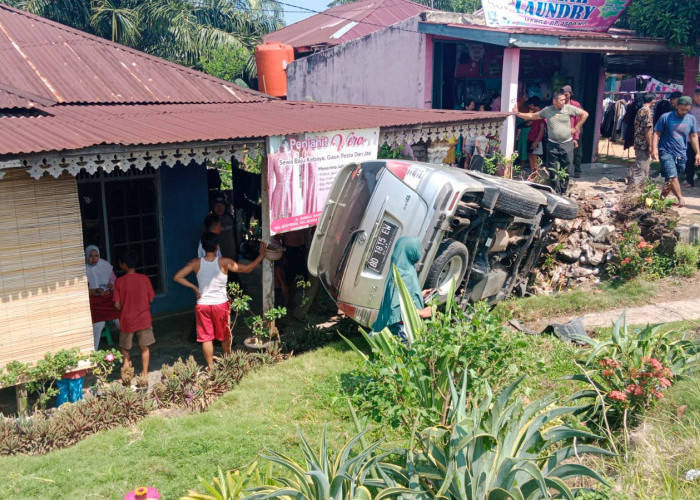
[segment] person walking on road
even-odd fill
[[[686,172],[686,181],[689,187],[694,187],[695,183],[695,172],[696,174],[695,161],[696,155],[690,143],[687,149]],[[692,96],[693,102],[689,113],[694,116],[699,127],[700,127],[700,88],[697,88]]]
[[[628,189],[634,189],[640,187],[648,177],[650,167],[653,142],[653,113],[651,108],[654,98],[653,94],[647,93],[642,96],[642,107],[637,111],[634,122],[634,139],[635,163],[630,167],[630,171],[628,175]]]
[[[698,166],[700,162],[700,147],[698,143],[698,125],[694,116],[689,113],[693,102],[689,96],[681,96],[678,100],[676,109],[661,116],[654,128],[652,152],[652,159],[658,159],[661,164],[661,171],[665,181],[661,195],[663,200],[671,191],[676,198],[679,208],[685,206],[678,177],[684,172],[688,144],[692,145],[695,155],[694,165]]]

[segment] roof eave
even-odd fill
[[[570,37],[552,34],[511,33],[504,31],[496,31],[480,29],[477,27],[459,26],[420,22],[418,22],[418,32],[433,35],[465,40],[482,42],[504,47],[515,47],[525,49],[548,50],[563,50],[583,52],[634,53],[660,53],[679,52],[680,49],[669,47],[664,40],[656,39],[637,38],[614,35],[610,38],[601,39],[597,38]]]

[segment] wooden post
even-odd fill
[[[261,163],[261,206],[262,216],[261,221],[262,237],[263,241],[269,243],[271,235],[270,232],[270,216],[268,182],[268,173],[267,152],[269,150],[269,137],[266,141],[266,151]],[[263,313],[274,307],[274,262],[267,259],[263,259],[262,264],[262,297]],[[274,328],[274,321],[270,327]]]
[[[17,412],[21,419],[28,416],[28,394],[26,386],[24,383],[15,386],[16,396],[16,400]]]
[[[501,95],[501,112],[511,112],[517,102],[520,49],[508,47],[504,49],[502,80]],[[515,139],[515,116],[510,116],[505,120],[500,137],[500,151],[506,157],[510,157],[514,151]]]
[[[603,116],[603,102],[605,94],[605,82],[606,78],[605,69],[601,68],[599,71],[598,85],[596,94],[597,98],[596,114],[591,113],[591,119],[593,119],[595,124],[600,124]],[[597,125],[593,128],[594,132],[594,136],[593,140],[591,161],[593,162],[597,161],[598,150],[600,138],[600,127]]]

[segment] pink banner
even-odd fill
[[[283,233],[316,225],[320,216],[334,180],[339,170],[349,163],[376,159],[378,150],[379,128],[373,128],[268,137],[268,184],[271,234]]]
[[[572,29],[588,31],[607,31],[618,18],[632,0],[569,0],[549,1],[527,0],[482,0],[487,26],[494,27],[534,27],[544,29]]]

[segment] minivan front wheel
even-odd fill
[[[425,284],[425,288],[433,288],[438,289],[438,294],[440,301],[444,301],[449,291],[451,282],[454,278],[456,284],[456,288],[458,288],[466,272],[468,261],[468,250],[463,243],[451,239],[447,239],[441,244],[428,273]]]

